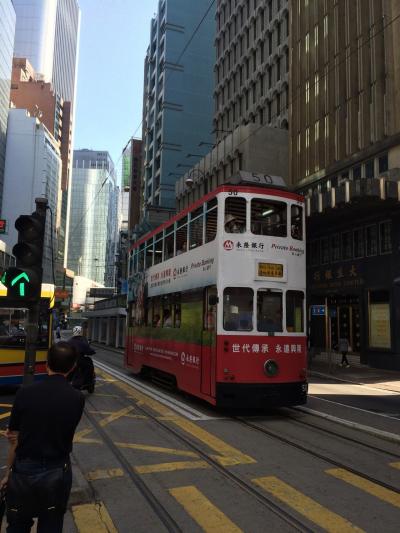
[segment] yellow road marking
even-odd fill
[[[392,468],[400,469],[400,462],[392,462],[394,463],[390,463],[389,466],[394,467]]]
[[[113,469],[101,470],[101,469],[89,472],[86,475],[86,479],[89,481],[93,481],[103,479],[107,479],[117,477],[122,477],[124,474],[123,470],[119,468],[115,468],[117,469]]]
[[[114,385],[122,390],[139,404],[147,405],[149,407],[159,415],[166,417],[174,424],[190,435],[209,447],[211,449],[218,453],[218,455],[213,456],[219,463],[225,466],[230,465],[249,464],[256,463],[256,460],[224,442],[224,441],[198,426],[194,423],[173,412],[173,411],[157,401],[149,397],[130,386],[122,382],[117,381]],[[105,372],[100,371],[100,375],[108,376]]]
[[[5,412],[7,413],[0,414],[0,419],[8,418],[10,416],[11,412]]]
[[[180,503],[185,510],[204,531],[208,533],[240,533],[242,530],[237,527],[230,519],[215,506],[194,486],[188,486],[184,487],[180,487],[169,490],[170,494]]]
[[[160,472],[167,472],[179,470],[185,470],[205,468],[209,468],[209,464],[207,462],[199,460],[200,461],[174,462],[165,463],[150,465],[134,466],[135,471],[141,474],[155,473]]]
[[[368,480],[343,469],[337,468],[339,469],[332,469],[326,470],[326,473],[335,477],[376,497],[381,500],[394,506],[400,508],[400,494],[397,493]]]
[[[148,417],[143,415],[125,414],[124,416],[128,418],[137,419],[147,419]],[[110,411],[101,411],[94,410],[90,411],[87,411],[91,414],[110,415],[114,413]]]
[[[196,453],[188,451],[174,449],[155,446],[138,444],[125,443],[115,442],[115,446],[116,445],[122,448],[126,448],[146,451],[158,453],[163,453],[167,454],[174,455],[189,457],[199,457]]]
[[[102,444],[102,441],[98,439],[86,438],[84,438],[94,430],[92,429],[83,429],[85,430],[81,430],[75,434],[73,441],[75,443],[91,443]]]
[[[290,507],[294,509],[299,513],[325,530],[331,533],[343,533],[348,532],[354,533],[363,531],[339,515],[327,509],[312,499],[308,497],[274,476],[270,476],[253,479],[254,484],[255,483]]]
[[[111,414],[105,418],[100,421],[99,424],[102,427],[104,427],[116,420],[123,417],[135,409],[132,407],[127,407],[122,409]]]
[[[97,504],[87,504],[72,507],[72,512],[76,526],[79,532],[80,533],[118,533],[106,508],[102,502]]]

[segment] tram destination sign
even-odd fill
[[[283,264],[258,262],[258,276],[260,277],[277,278],[282,278],[284,274]]]

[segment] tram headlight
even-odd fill
[[[278,364],[275,360],[269,359],[271,360],[267,360],[264,364],[264,370],[265,374],[269,377],[274,377],[278,374],[279,370],[279,368]]]

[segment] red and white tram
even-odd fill
[[[129,273],[128,322],[125,365],[135,373],[145,371],[160,379],[172,378],[179,389],[219,406],[285,406],[305,403],[307,397],[305,311],[305,231],[303,198],[283,188],[281,179],[266,176],[267,185],[225,185],[219,187],[134,244],[130,252]]]

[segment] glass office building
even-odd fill
[[[69,227],[68,266],[76,275],[85,277],[107,286],[115,286],[115,261],[118,224],[117,219],[118,191],[113,163],[108,153],[104,151],[76,150],[74,154],[72,177],[71,206]]]
[[[15,27],[15,12],[11,0],[2,0],[0,3],[0,216],[1,214],[4,180],[5,153],[6,147],[6,135],[9,105],[12,63]]]

